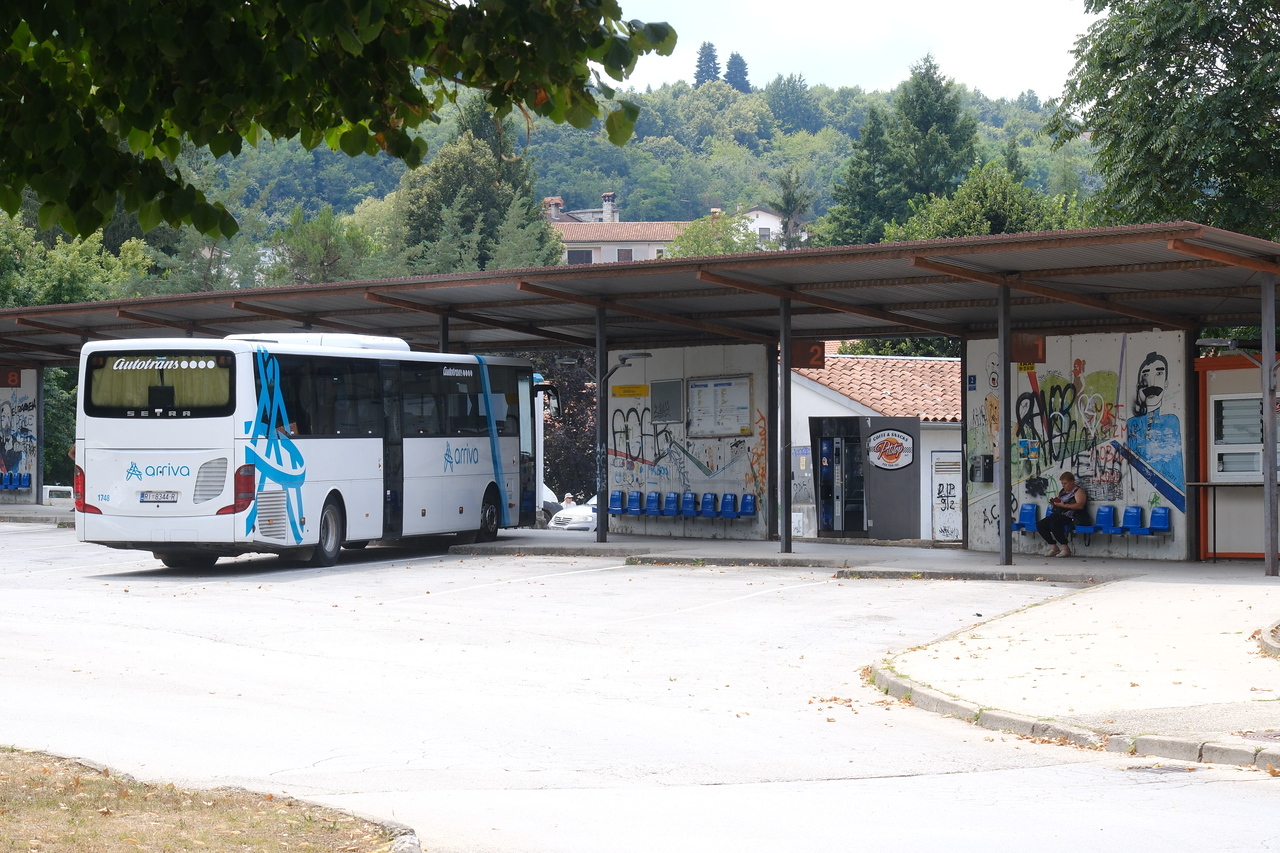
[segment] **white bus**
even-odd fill
[[[223,340],[146,339],[88,343],[82,349],[73,487],[78,539],[118,548],[149,550],[168,567],[208,568],[220,557],[253,552],[277,553],[323,566],[335,564],[341,547],[360,548],[375,540],[472,531],[480,539],[493,539],[501,527],[534,526],[535,510],[534,390],[531,366],[526,360],[412,352],[401,339],[353,335],[305,334],[233,335]]]

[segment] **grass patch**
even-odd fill
[[[322,808],[291,799],[231,789],[199,790],[150,784],[92,769],[81,764],[39,753],[0,748],[0,853],[146,853],[150,851],[254,851],[326,853],[378,853],[389,850],[395,839],[382,827],[335,810]]]

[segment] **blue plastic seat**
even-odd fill
[[[637,515],[643,514],[643,496],[641,491],[637,490],[628,491],[626,514]]]
[[[608,511],[612,515],[620,515],[624,513],[622,491],[620,490],[614,490],[610,492]]]
[[[645,509],[645,515],[657,516],[661,514],[660,501],[659,493],[655,491],[651,491],[646,494]]]
[[[1106,528],[1115,527],[1115,507],[1111,505],[1104,505],[1097,508],[1093,524],[1075,524],[1075,532],[1087,535],[1097,532],[1108,532]]]
[[[15,485],[13,481],[13,474],[9,472],[5,472],[0,480],[0,488],[7,490],[15,488]]]
[[[743,494],[739,511],[739,517],[754,517],[756,514],[756,496],[753,494]]]
[[[1099,532],[1111,534],[1122,534],[1126,532],[1123,524],[1115,524],[1115,509],[1113,506],[1111,516],[1111,523],[1105,526],[1099,525]],[[1126,513],[1129,511],[1126,508]]]
[[[1011,529],[1015,531],[1021,531],[1025,532],[1035,530],[1039,515],[1039,505],[1034,503],[1023,503],[1020,508],[1017,521],[1012,524]]]
[[[674,516],[679,515],[679,494],[675,492],[667,492],[665,498],[662,509],[662,516]]]
[[[687,491],[682,495],[681,508],[681,515],[687,517],[697,517],[697,495],[691,491]]]
[[[1157,507],[1152,509],[1149,531],[1151,534],[1162,535],[1171,533],[1171,512],[1169,507]]]
[[[720,516],[724,518],[733,519],[737,518],[739,514],[737,506],[737,495],[734,493],[724,493],[721,499]]]
[[[1136,533],[1142,529],[1142,511],[1140,506],[1126,506],[1124,510],[1120,526],[1126,533]]]
[[[705,518],[712,518],[717,517],[716,504],[716,497],[714,493],[702,493],[699,516]]]
[[[20,483],[16,488],[25,489],[31,489],[31,473],[24,473],[20,475]]]

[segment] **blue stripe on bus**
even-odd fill
[[[481,368],[482,389],[484,394],[487,424],[491,447],[495,480],[499,491],[501,527],[506,527],[510,526],[504,478],[501,469],[499,446],[493,409],[493,403],[488,368],[484,358],[477,355],[476,358]]]

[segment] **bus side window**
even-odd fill
[[[402,374],[402,389],[404,418],[403,427],[405,436],[438,436],[443,434],[441,421],[443,413],[439,368],[432,365],[414,365],[404,367]]]
[[[366,437],[383,435],[384,429],[381,389],[377,362],[370,360],[362,360],[349,365],[350,373],[350,394],[354,411],[354,428],[351,434]]]
[[[308,362],[297,357],[279,356],[281,395],[289,423],[284,426],[290,436],[307,436],[312,434],[314,398],[312,377]]]

